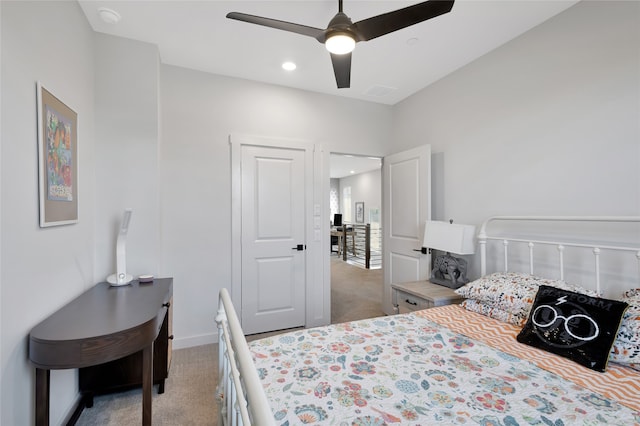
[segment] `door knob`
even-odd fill
[[[292,248],[292,250],[302,251],[307,247],[302,244],[298,244],[297,246]]]

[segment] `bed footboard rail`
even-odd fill
[[[219,405],[219,415],[218,424],[222,425],[243,426],[274,426],[275,422],[270,407],[259,378],[241,326],[227,290],[223,288],[219,295],[219,306],[216,318],[218,329],[218,337],[219,381],[216,395]]]

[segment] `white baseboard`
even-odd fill
[[[173,350],[204,345],[209,344],[218,343],[218,332],[194,336],[185,337],[181,338],[175,338],[173,341]]]

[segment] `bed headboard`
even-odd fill
[[[624,281],[623,288],[640,287],[640,216],[604,216],[598,217],[576,216],[494,216],[483,222],[478,234],[478,241],[480,253],[480,272],[482,277],[487,274],[488,252],[487,247],[490,242],[494,241],[497,247],[492,254],[494,259],[500,257],[505,271],[510,271],[510,248],[518,244],[520,253],[524,250],[528,255],[528,272],[533,275],[536,270],[535,261],[537,252],[544,252],[541,256],[545,272],[544,277],[565,280],[567,268],[576,269],[575,264],[580,264],[581,273],[586,275],[589,271],[585,264],[591,262],[593,288],[602,295],[603,270],[601,264],[604,257],[609,263],[606,269],[608,280],[606,286],[609,290],[609,281]],[[579,254],[573,254],[567,263],[568,250],[575,250]],[[556,276],[547,276],[550,269],[555,269]],[[552,251],[556,251],[556,261],[551,261]],[[617,277],[611,279],[612,274]]]

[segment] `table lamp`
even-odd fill
[[[116,250],[116,273],[108,276],[106,281],[112,286],[128,285],[134,277],[126,272],[126,238],[132,213],[132,209],[125,209],[117,239]]]
[[[475,226],[469,225],[453,224],[453,220],[448,223],[440,221],[426,221],[423,246],[428,248],[446,252],[446,254],[435,256],[430,278],[431,282],[437,284],[456,289],[470,281],[466,278],[467,268],[467,263],[464,259],[451,256],[450,253],[461,255],[474,254],[474,242]]]

